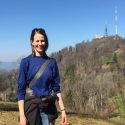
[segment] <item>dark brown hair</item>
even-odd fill
[[[35,34],[38,33],[43,35],[45,40],[46,45],[45,48],[44,52],[48,49],[49,43],[48,42],[48,38],[44,29],[42,28],[34,28],[31,33],[30,39],[31,43],[33,42]],[[33,50],[33,47],[32,49],[32,54],[34,55],[35,54]]]

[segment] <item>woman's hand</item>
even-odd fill
[[[67,125],[68,124],[67,119],[67,115],[66,114],[64,105],[62,99],[61,93],[57,93],[58,98],[58,102],[61,112],[61,125]]]
[[[25,115],[21,116],[20,117],[20,125],[26,125],[27,121],[27,120],[25,116]]]
[[[68,124],[67,119],[66,113],[65,110],[63,110],[61,116],[61,125],[67,125]]]
[[[24,113],[24,100],[19,100],[18,103],[19,109],[19,113],[20,119],[19,117],[20,121],[20,125],[26,125],[27,120]]]

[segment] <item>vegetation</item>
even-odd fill
[[[94,116],[96,116],[106,118],[112,117],[114,115],[122,115],[124,114],[125,96],[123,93],[125,90],[125,39],[122,38],[118,36],[111,36],[107,37],[104,37],[100,39],[94,39],[90,42],[84,42],[84,41],[78,44],[74,47],[65,48],[56,53],[53,53],[51,56],[57,59],[61,76],[61,87],[64,100],[66,105],[69,110],[79,113],[88,114]]]
[[[109,64],[114,63],[118,60],[117,59],[116,53],[110,53],[106,55],[101,57],[101,64]]]
[[[118,36],[111,36],[98,39],[94,39],[91,41],[86,41],[88,42],[82,41],[81,43],[77,44],[73,48],[72,46],[64,48],[58,52],[50,54],[51,56],[57,59],[58,64],[61,77],[61,88],[62,94],[64,101],[67,110],[75,113],[87,115],[92,117],[96,117],[101,118],[110,119],[115,116],[120,116],[120,118],[125,117],[125,39]],[[0,73],[0,95],[1,95],[0,99],[3,101],[17,101],[17,82],[18,70],[13,70],[8,72],[2,71]],[[72,115],[71,118],[72,120]]]
[[[97,119],[84,116],[80,116],[75,114],[73,115],[68,115],[68,117],[69,125],[77,125],[75,124],[80,125],[124,125],[125,120],[118,117],[119,118],[115,118],[110,120]],[[14,111],[8,111],[10,112],[5,111],[1,111],[0,114],[0,125],[17,125],[19,124],[18,120],[18,116],[19,116],[18,112]],[[56,125],[60,125],[60,117],[59,117],[56,122]]]
[[[5,102],[1,101],[0,104],[0,111],[18,111],[18,108],[17,103],[13,102]]]

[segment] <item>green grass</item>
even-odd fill
[[[18,107],[17,102],[4,102],[0,101],[0,110],[5,111],[17,111],[18,109]]]

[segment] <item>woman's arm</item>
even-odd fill
[[[57,93],[58,98],[58,102],[61,112],[61,125],[66,125],[67,123],[67,118],[65,109],[64,104],[62,98],[61,93]]]
[[[26,120],[27,122],[24,112],[24,100],[19,100],[18,103],[19,111],[20,121],[20,125],[26,125]]]

